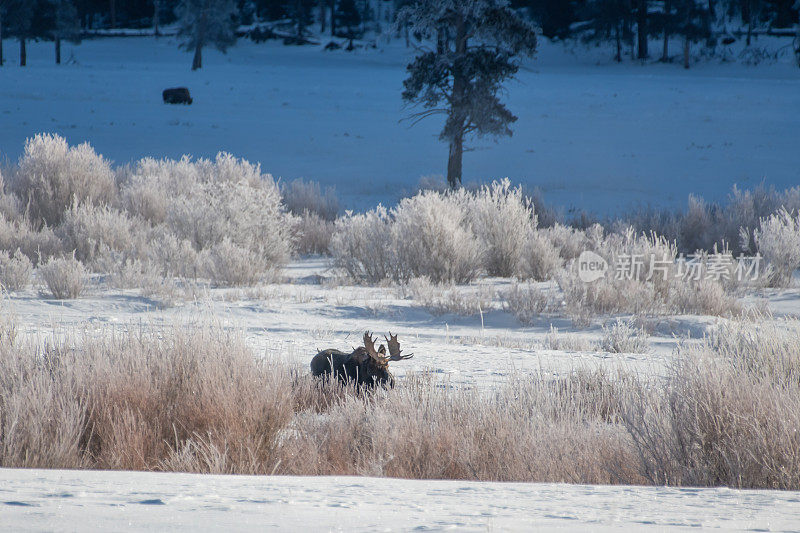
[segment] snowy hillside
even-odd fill
[[[430,118],[411,128],[400,95],[410,52],[399,39],[373,50],[324,52],[318,47],[287,47],[273,41],[257,45],[243,39],[227,56],[208,49],[205,68],[191,72],[191,55],[180,51],[173,37],[92,39],[78,45],[64,44],[64,66],[52,65],[52,43],[29,43],[29,67],[20,70],[10,59],[0,75],[0,155],[15,162],[27,138],[42,132],[60,133],[73,145],[88,140],[98,151],[121,165],[145,156],[214,156],[220,149],[261,164],[263,171],[286,180],[302,177],[337,187],[345,207],[362,210],[378,202],[391,203],[414,189],[421,177],[445,174],[447,146],[437,140],[442,118]],[[464,181],[485,181],[508,176],[513,182],[541,188],[550,203],[600,212],[616,211],[632,204],[683,206],[690,192],[712,200],[723,198],[734,183],[750,189],[762,181],[781,189],[800,181],[800,154],[795,143],[800,125],[800,72],[788,59],[755,67],[706,59],[687,72],[675,64],[613,65],[609,48],[575,54],[542,38],[537,59],[526,62],[504,98],[518,118],[512,138],[476,140],[464,157]],[[164,106],[160,91],[172,86],[187,86],[195,99],[192,106]],[[780,46],[763,37],[758,46]]]

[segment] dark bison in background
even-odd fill
[[[388,370],[388,361],[397,361],[411,358],[414,354],[402,355],[396,335],[385,337],[389,348],[390,356],[386,358],[386,350],[383,345],[376,351],[374,344],[374,340],[368,331],[363,336],[364,345],[355,349],[352,353],[346,353],[336,349],[328,349],[318,352],[310,363],[313,376],[327,378],[333,375],[342,383],[353,383],[370,387],[378,385],[392,387],[394,383],[394,378]]]
[[[169,104],[183,104],[188,105],[192,104],[193,100],[190,95],[188,88],[182,87],[178,88],[170,88],[163,91],[162,95],[164,103]]]

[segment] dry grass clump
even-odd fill
[[[649,350],[648,335],[643,327],[637,327],[632,320],[624,321],[617,319],[615,322],[602,328],[603,334],[601,342],[601,348],[605,351],[613,353],[645,353]]]
[[[73,257],[67,257],[65,258],[50,258],[39,266],[38,271],[38,275],[54,298],[59,299],[73,299],[79,297],[85,289],[88,273],[82,263]]]
[[[596,343],[586,337],[569,333],[561,333],[558,328],[551,325],[549,330],[544,339],[544,346],[546,349],[571,352],[592,352],[597,351],[598,347]]]
[[[493,297],[490,289],[486,286],[468,287],[451,284],[434,284],[427,278],[413,278],[403,287],[412,298],[433,315],[441,315],[452,313],[464,316],[472,316],[492,309]]]
[[[0,250],[0,289],[12,291],[19,290],[27,286],[30,281],[33,269],[33,264],[18,248],[17,251],[12,255],[5,251]]]
[[[530,284],[521,284],[514,282],[510,289],[502,293],[502,297],[504,304],[504,308],[515,316],[523,325],[531,325],[542,313],[555,307],[555,305],[551,298],[543,291],[539,288]]]
[[[643,386],[638,389],[636,401],[625,406],[623,418],[641,454],[643,472],[650,482],[681,485],[730,486],[742,488],[763,488],[797,490],[800,486],[800,384],[797,364],[800,347],[797,319],[768,323],[731,322],[701,344],[687,344],[681,347],[666,383],[654,390]]]

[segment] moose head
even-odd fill
[[[353,352],[346,353],[336,349],[329,349],[321,351],[315,355],[311,362],[311,370],[313,375],[317,377],[326,377],[335,376],[340,382],[345,383],[351,382],[369,387],[377,385],[393,387],[394,379],[388,369],[388,362],[393,361],[398,361],[412,358],[413,354],[403,355],[396,335],[390,334],[385,338],[390,356],[386,357],[386,347],[382,345],[376,350],[375,345],[375,340],[368,330],[363,337],[363,346],[355,348]]]

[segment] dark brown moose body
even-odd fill
[[[313,376],[326,378],[333,376],[343,383],[353,383],[370,387],[378,385],[385,387],[394,387],[394,378],[388,370],[388,362],[411,358],[413,354],[401,355],[396,335],[387,339],[389,347],[390,356],[386,358],[384,345],[376,351],[371,334],[367,331],[364,335],[364,346],[356,348],[353,352],[348,353],[335,349],[322,350],[314,356],[310,365]]]

